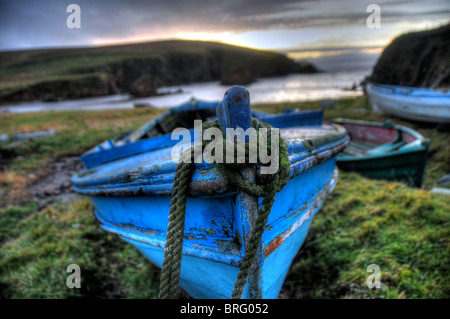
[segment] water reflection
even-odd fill
[[[362,95],[362,91],[342,90],[350,87],[355,83],[359,83],[369,72],[363,71],[353,71],[351,72],[321,73],[313,74],[295,74],[283,77],[264,78],[246,86],[250,93],[252,104],[261,103],[269,103],[332,99]],[[158,93],[179,92],[171,94],[135,99],[125,94],[68,101],[50,102],[33,102],[16,105],[8,105],[0,107],[0,112],[12,112],[16,113],[48,111],[75,110],[98,110],[134,108],[134,104],[148,104],[154,107],[175,107],[187,101],[193,97],[200,100],[213,101],[221,100],[227,87],[222,85],[218,82],[205,82],[159,88]]]

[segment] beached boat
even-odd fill
[[[429,141],[417,132],[404,126],[394,124],[390,122],[381,123],[343,119],[336,119],[331,121],[342,126],[349,132],[351,142],[337,157],[337,165],[344,170],[355,171],[369,178],[391,180],[404,182],[411,186],[421,187],[426,164]]]
[[[282,127],[281,136],[287,141],[290,164],[290,180],[282,190],[277,193],[259,247],[259,255],[253,266],[242,298],[277,298],[279,292],[292,261],[302,245],[314,217],[337,182],[336,156],[350,141],[345,129],[337,125],[327,125],[297,126],[290,113],[277,118],[267,115]],[[73,176],[74,190],[91,197],[95,208],[94,214],[102,228],[118,235],[135,246],[156,266],[162,267],[172,189],[175,175],[176,163],[171,156],[172,145],[160,136],[140,140],[141,133],[134,132],[133,138],[139,140],[128,144],[127,155],[111,161],[87,161],[94,167],[88,168]],[[204,162],[196,164],[189,188],[189,195],[187,200],[180,285],[194,298],[230,298],[249,239],[252,227],[262,198],[255,198],[231,186],[214,165]],[[223,101],[217,106],[219,122],[230,123],[228,127],[244,127],[235,123],[243,123],[251,117],[248,93],[243,87],[232,87],[226,93]],[[249,180],[258,179],[258,170],[249,169],[246,173]],[[140,148],[139,142],[157,140],[152,147]],[[183,127],[192,128],[192,119],[187,117]],[[212,118],[214,114],[203,115],[198,111],[200,117]],[[198,135],[192,141],[198,143]],[[140,149],[133,152],[133,147]]]
[[[369,82],[366,86],[366,93],[375,111],[385,114],[405,119],[423,122],[442,123],[450,123],[450,90],[429,89],[377,84]]]
[[[216,108],[219,102],[206,102],[193,99],[186,103],[165,112],[153,119],[149,121],[136,130],[127,134],[116,140],[108,140],[86,152],[81,158],[86,168],[90,168],[115,160],[138,154],[155,150],[160,148],[173,146],[178,143],[178,140],[172,140],[171,134],[174,129],[180,127],[187,127],[191,129],[190,133],[193,138],[196,133],[192,127],[195,120],[207,121],[216,117]],[[283,114],[275,115],[259,111],[251,111],[252,116],[273,126],[279,128],[298,126],[314,126],[321,125],[323,120],[323,110],[291,110],[287,111]]]
[[[0,158],[4,157],[5,158],[10,158],[16,156],[21,152],[21,148],[27,140],[33,140],[45,138],[53,136],[57,134],[57,130],[53,129],[45,131],[39,131],[26,133],[22,133],[10,135],[5,133],[0,135]]]

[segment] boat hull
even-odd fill
[[[427,149],[414,152],[406,153],[374,159],[346,160],[338,160],[337,165],[340,168],[346,171],[354,171],[368,178],[402,182],[415,187],[421,187],[427,158]]]
[[[236,194],[227,196],[206,198],[188,198],[186,216],[180,285],[194,298],[230,298],[245,249],[239,243],[238,230],[239,201]],[[334,157],[294,177],[277,195],[263,237],[259,256],[260,274],[253,274],[254,279],[250,278],[243,295],[244,298],[277,298],[292,261],[302,245],[315,215],[321,207],[328,194],[334,189],[337,179],[336,161]],[[103,229],[115,233],[138,248],[155,266],[162,267],[165,239],[165,231],[170,203],[170,196],[156,197],[91,197],[96,208],[95,215]]]
[[[381,85],[370,83],[366,87],[366,93],[375,111],[385,114],[409,120],[424,122],[439,123],[446,124],[450,123],[450,92],[444,92],[437,90],[412,88],[386,85]]]
[[[180,286],[192,297],[198,299],[227,299],[231,296],[234,284],[239,271],[238,267],[228,265],[204,259],[183,255],[182,260]],[[262,298],[267,299],[275,299],[277,298],[290,266],[294,258],[304,242],[313,218],[311,217],[306,220],[301,228],[297,229],[279,248],[264,261],[262,269],[262,275],[263,291]],[[164,250],[160,248],[156,248],[136,241],[124,238],[128,242],[132,244],[150,261],[160,269],[162,266]],[[246,298],[252,298],[250,291],[247,285],[243,295]]]

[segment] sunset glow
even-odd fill
[[[385,47],[396,37],[402,33],[433,28],[449,23],[450,7],[448,0],[419,0],[408,2],[397,0],[380,0],[376,3],[381,7],[380,28],[369,28],[367,23],[370,13],[366,8],[374,1],[368,0],[319,0],[315,1],[289,0],[278,1],[264,0],[249,0],[245,1],[231,0],[219,2],[200,0],[147,1],[139,0],[131,0],[127,2],[109,1],[102,4],[96,1],[77,0],[82,12],[82,25],[78,30],[68,29],[64,22],[67,17],[65,2],[42,0],[42,4],[25,0],[28,5],[14,1],[7,2],[2,10],[0,46],[0,50],[73,46],[98,46],[174,39],[189,40],[212,41],[258,49],[288,52],[296,58],[321,57],[339,54],[332,49],[339,47],[362,47],[369,48],[368,54],[375,54],[374,47]]]

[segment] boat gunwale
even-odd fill
[[[216,102],[207,103],[205,102],[198,102],[194,105],[183,105],[173,109],[170,109],[149,121],[125,137],[117,140],[107,140],[94,147],[82,154],[81,159],[85,166],[89,169],[117,160],[151,151],[155,151],[178,143],[178,141],[172,139],[172,133],[163,134],[149,138],[141,138],[158,123],[159,123],[169,116],[175,115],[183,111],[189,111],[196,112],[200,110],[214,109]],[[272,121],[287,115],[285,114],[273,114],[260,111],[251,110],[252,116],[264,122],[268,121]],[[320,113],[323,119],[323,110],[302,110],[297,113],[297,117],[300,113],[304,117],[316,116]],[[143,146],[154,139],[159,139],[164,146],[153,146],[149,148]],[[119,150],[126,153],[118,157],[114,156],[114,158],[107,161],[103,160],[105,156],[115,155]],[[130,146],[143,147],[148,149],[135,152],[129,150]],[[194,128],[186,128],[193,137],[196,133]]]
[[[442,98],[448,98],[450,95],[450,89],[446,91],[439,89],[424,88],[404,86],[392,85],[370,82],[366,84],[366,89],[376,91],[373,93],[379,94],[390,95],[388,96],[396,95],[400,95],[412,97]],[[386,90],[390,90],[392,92],[386,92]]]
[[[175,176],[175,171],[169,171],[164,174],[154,174],[154,176],[144,176],[140,179],[136,179],[134,185],[127,183],[121,183],[113,185],[109,183],[80,185],[76,183],[79,178],[76,173],[72,178],[73,184],[73,189],[79,193],[90,196],[100,196],[104,197],[117,196],[134,196],[138,195],[157,196],[169,196],[173,186],[173,180]],[[334,125],[337,129],[334,140],[321,145],[314,150],[302,145],[307,139],[290,143],[287,148],[295,149],[295,144],[301,144],[306,150],[296,153],[290,155],[290,179],[329,159],[335,156],[345,148],[351,140],[343,127],[338,125]],[[196,165],[190,187],[190,195],[195,197],[224,196],[236,192],[234,188],[222,177],[213,164],[207,164],[204,162]],[[152,183],[152,178],[157,179],[162,183]],[[207,179],[203,178],[205,174],[209,175]],[[166,177],[166,182],[162,177]]]

